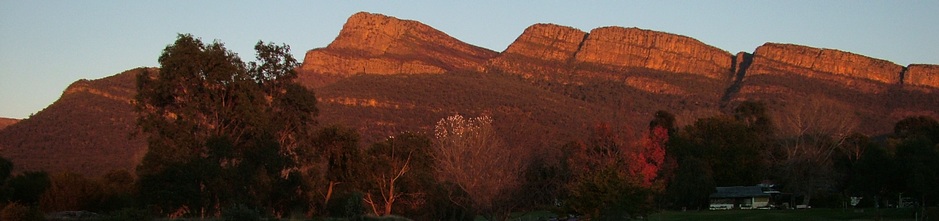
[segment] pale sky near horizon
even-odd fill
[[[158,66],[157,58],[164,47],[174,41],[178,33],[190,33],[208,42],[217,39],[246,61],[254,60],[253,45],[259,40],[289,44],[296,59],[301,60],[307,50],[328,45],[336,36],[348,17],[361,10],[422,22],[465,42],[501,52],[527,27],[536,23],[553,23],[577,28],[585,31],[604,26],[636,27],[688,36],[733,53],[740,51],[751,52],[766,42],[792,43],[822,48],[832,48],[887,60],[905,66],[912,63],[939,64],[939,1],[592,1],[339,1],[335,2],[313,1],[71,1],[22,1],[0,0],[0,117],[25,118],[45,108],[57,99],[68,85],[79,79],[98,79],[140,66]]]

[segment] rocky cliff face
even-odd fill
[[[905,117],[917,115],[939,116],[939,112],[935,112],[939,106],[935,98],[936,90],[925,88],[921,90],[908,90],[906,86],[901,84],[901,75],[906,77],[902,80],[904,84],[927,86],[929,80],[916,78],[930,75],[927,67],[915,67],[911,74],[909,69],[888,61],[842,51],[788,44],[766,43],[756,49],[752,55],[750,65],[744,69],[743,80],[739,90],[730,96],[732,101],[751,100],[759,100],[768,104],[775,117],[783,119],[798,111],[791,108],[811,104],[815,100],[824,100],[824,102],[815,102],[839,113],[839,117],[854,119],[863,127],[856,128],[859,132],[871,135],[888,132],[894,123]],[[833,103],[844,103],[843,108],[834,108]]]
[[[615,70],[635,68],[674,73],[686,73],[714,79],[726,80],[731,77],[732,56],[727,52],[688,37],[666,33],[633,28],[607,27],[594,29],[589,34],[574,28],[550,24],[536,24],[526,29],[501,55],[490,62],[491,66],[507,72],[529,75],[535,73],[570,72],[578,64],[592,64]],[[580,75],[596,74],[588,71],[579,70]]]
[[[939,88],[939,65],[917,64],[912,64],[907,67],[903,80],[905,84],[930,87]]]
[[[465,70],[482,71],[487,60],[495,56],[496,52],[464,43],[424,24],[415,21],[403,20],[383,15],[360,12],[350,17],[337,38],[327,47],[308,51],[300,69],[301,73],[328,74],[346,76],[359,73],[380,74],[411,73],[442,73],[448,71]]]
[[[587,33],[577,29],[570,27],[551,24],[537,24],[529,27],[502,53],[505,54],[517,55],[525,57],[547,61],[566,63],[571,60],[580,48],[580,44],[584,41]]]
[[[689,37],[667,33],[636,28],[606,27],[593,29],[589,33],[570,27],[552,24],[536,24],[529,27],[503,52],[499,53],[465,43],[417,21],[403,20],[384,15],[361,12],[350,17],[338,36],[329,46],[308,51],[300,69],[300,82],[318,81],[320,76],[347,76],[362,73],[374,74],[421,73],[436,74],[463,70],[481,72],[491,69],[525,76],[561,74],[592,76],[605,76],[618,73],[622,70],[641,69],[669,73],[682,73],[725,82],[731,79],[740,80],[747,76],[770,75],[795,75],[833,82],[871,92],[884,89],[884,85],[901,84],[901,75],[906,75],[905,84],[937,88],[939,84],[935,65],[912,65],[906,73],[903,67],[891,62],[833,49],[825,49],[789,44],[767,43],[757,48],[754,53],[732,54]],[[604,67],[600,74],[594,69],[584,69],[582,64]]]
[[[570,27],[551,24],[537,24],[529,27],[504,51],[497,57],[489,61],[489,65],[493,68],[507,72],[530,77],[535,73],[544,74],[565,72],[569,71],[568,64],[572,61],[587,33],[577,29]]]
[[[619,67],[640,67],[660,71],[676,73],[687,73],[702,76],[713,79],[727,79],[731,78],[732,57],[730,53],[688,37],[661,32],[633,28],[611,27],[592,29],[575,58],[579,62],[598,64]]]
[[[879,83],[892,84],[898,84],[903,67],[888,61],[868,57],[838,50],[814,48],[810,47],[790,44],[766,43],[756,49],[753,55],[753,62],[747,71],[747,75],[776,74],[796,74],[814,78],[828,79],[833,76],[823,76],[829,75],[874,81]]]

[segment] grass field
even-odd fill
[[[889,221],[914,221],[914,209],[866,209],[862,211],[836,209],[807,209],[805,210],[736,210],[714,211],[689,211],[685,212],[675,211],[661,211],[651,215],[647,220],[652,221],[697,221],[701,220],[710,221],[876,221],[880,220]],[[556,215],[546,211],[534,211],[532,212],[514,214],[512,221],[537,221],[548,220]],[[933,207],[928,220],[939,220],[939,209]],[[220,219],[157,219],[155,220],[176,221],[184,220],[193,221],[199,221],[222,220]],[[339,218],[326,218],[324,219],[311,219],[313,220],[336,221],[345,221],[349,219]],[[475,221],[485,221],[484,217],[477,217]]]
[[[873,209],[857,210],[849,209],[845,210],[839,209],[808,209],[804,210],[736,210],[714,211],[689,211],[685,212],[677,211],[661,211],[651,215],[648,220],[653,221],[694,221],[703,220],[726,221],[823,221],[834,220],[857,221],[878,220],[897,221],[914,220],[914,211],[911,209],[883,209],[877,210]],[[549,212],[540,211],[522,214],[518,217],[511,220],[526,221],[547,220],[554,215]],[[478,221],[485,220],[479,217]]]
[[[738,210],[716,211],[691,211],[687,212],[669,211],[665,211],[654,214],[648,218],[652,221],[674,221],[697,220],[716,220],[739,221],[759,220],[760,221],[790,221],[788,220],[801,221],[848,220],[852,221],[875,220],[914,220],[914,211],[911,209],[880,209],[882,210],[868,209],[859,212],[852,209],[843,210],[841,209],[809,209],[805,210]]]

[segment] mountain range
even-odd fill
[[[741,101],[756,100],[764,102],[775,119],[781,119],[809,103],[817,103],[857,122],[856,131],[873,136],[891,132],[895,122],[907,116],[924,115],[939,119],[939,65],[919,64],[903,66],[887,61],[843,51],[782,43],[767,43],[750,52],[731,53],[687,36],[637,28],[602,27],[587,31],[555,24],[536,24],[529,27],[501,53],[466,43],[422,23],[383,15],[361,12],[350,17],[334,41],[326,47],[308,50],[298,70],[298,82],[314,90],[319,101],[319,125],[337,124],[359,130],[363,143],[375,142],[397,133],[407,131],[431,134],[436,121],[449,115],[460,114],[470,116],[489,115],[507,143],[552,152],[563,143],[584,137],[600,121],[629,129],[632,136],[642,133],[657,110],[664,110],[675,114],[679,125],[691,124],[696,119],[726,113]],[[146,151],[144,139],[135,133],[132,100],[136,92],[134,78],[143,68],[137,68],[103,79],[78,81],[69,86],[58,100],[43,110],[3,129],[4,121],[0,121],[0,155],[13,161],[18,170],[72,171],[94,176],[116,169],[132,170]]]

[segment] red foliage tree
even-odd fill
[[[656,126],[642,139],[637,147],[637,151],[633,151],[630,156],[629,165],[632,175],[639,175],[642,177],[643,185],[647,187],[652,187],[659,175],[659,171],[665,163],[666,155],[666,146],[669,139],[668,130],[663,127]]]
[[[569,164],[574,172],[584,173],[608,166],[613,166],[622,170],[632,177],[641,177],[643,187],[651,187],[658,177],[659,171],[665,163],[666,155],[666,146],[669,140],[669,132],[665,127],[657,126],[650,128],[650,131],[637,141],[631,141],[625,137],[629,131],[615,131],[606,122],[596,125],[594,133],[587,144],[578,143],[572,147],[577,149],[572,151]]]
[[[573,212],[585,215],[593,219],[621,219],[642,216],[651,212],[652,195],[657,189],[652,187],[659,169],[664,162],[665,156],[664,146],[668,139],[668,131],[658,126],[648,135],[641,139],[628,139],[628,130],[615,130],[607,124],[599,124],[595,129],[593,134],[587,142],[576,142],[567,146],[569,153],[568,163],[573,175],[570,185],[571,197],[567,205]]]

